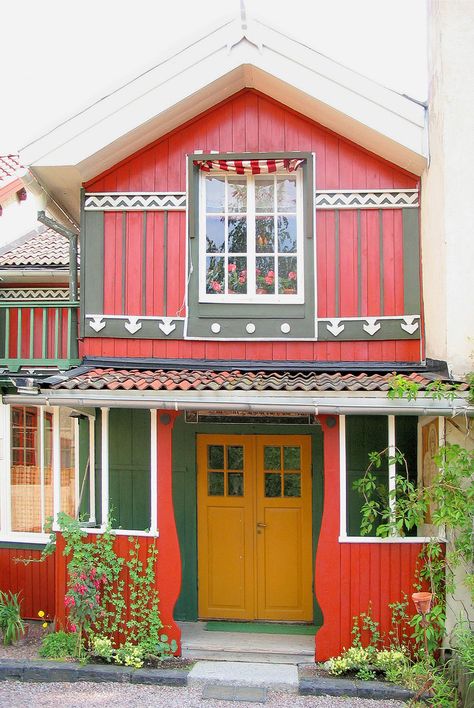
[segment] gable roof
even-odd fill
[[[245,88],[257,89],[369,150],[415,174],[421,174],[425,165],[425,109],[419,103],[388,89],[334,61],[261,21],[244,22],[230,20],[216,26],[137,77],[90,106],[24,148],[22,158],[40,180],[63,206],[77,219],[79,208],[79,189],[80,185],[199,114]]]
[[[5,186],[9,182],[17,178],[19,173],[22,169],[22,165],[20,163],[19,156],[14,154],[0,156],[0,188]]]
[[[69,246],[68,239],[49,228],[42,228],[29,233],[4,247],[0,251],[0,268],[31,268],[66,269],[69,264]]]

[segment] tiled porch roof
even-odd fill
[[[67,238],[57,233],[51,227],[39,232],[35,232],[19,239],[0,251],[0,267],[5,268],[33,267],[62,268],[67,268],[69,264],[69,243]]]
[[[162,370],[149,370],[102,368],[94,368],[53,385],[52,389],[103,390],[160,390],[235,391],[333,391],[337,392],[352,391],[387,391],[394,373],[380,374],[325,373],[307,372],[247,372],[236,370],[224,371]],[[422,390],[434,380],[413,372],[405,377],[410,381],[417,383]],[[455,384],[459,391],[467,390],[467,384]],[[446,381],[449,389],[454,389],[454,382]]]

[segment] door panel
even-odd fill
[[[204,619],[258,619],[284,621],[311,621],[313,612],[312,586],[311,481],[310,436],[240,436],[198,435],[198,530],[199,616]]]

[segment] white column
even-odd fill
[[[390,497],[389,498],[389,505],[391,516],[391,521],[395,521],[396,504],[396,500],[393,495],[396,489],[396,465],[394,461],[388,465],[388,485]],[[388,448],[389,458],[394,458],[396,453],[395,424],[395,416],[389,414],[388,419]]]
[[[347,475],[346,466],[346,422],[345,415],[339,415],[339,444],[340,466],[340,538],[346,538],[347,534],[347,503],[346,480]],[[328,503],[327,499],[324,503]]]
[[[60,437],[60,409],[56,405],[53,409],[53,437],[52,441],[53,447],[53,466],[53,530],[59,530],[57,523],[57,516],[61,509],[61,460]]]
[[[39,428],[39,446],[40,468],[40,497],[41,519],[41,531],[44,532],[45,518],[45,492],[44,485],[45,481],[44,476],[44,458],[45,454],[44,433],[44,408],[42,405],[39,409],[39,419],[40,423]]]
[[[150,467],[150,485],[151,483],[150,496],[151,511],[150,518],[150,532],[156,535],[158,526],[158,510],[157,506],[158,500],[158,452],[157,429],[157,409],[151,409],[150,412],[151,416]]]
[[[80,511],[79,507],[80,489],[80,456],[79,433],[79,421],[77,418],[73,418],[73,429],[73,438],[74,460],[74,487],[75,493],[74,506],[77,518],[79,519]]]
[[[96,508],[95,485],[95,419],[91,415],[88,419],[89,427],[89,498],[90,502],[89,507],[89,522],[96,523]]]
[[[101,502],[101,508],[102,512],[101,516],[102,520],[102,528],[104,528],[107,524],[109,512],[109,408],[101,408],[101,493],[102,497]]]
[[[0,529],[4,532],[9,532],[11,529],[11,430],[11,406],[0,404],[0,436],[4,439],[0,441],[0,470],[1,477],[0,492]],[[4,470],[3,474],[1,474],[1,470]]]

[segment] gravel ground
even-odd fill
[[[58,683],[25,683],[14,681],[7,681],[0,684],[0,706],[11,708],[30,708],[39,706],[49,708],[83,708],[90,706],[97,708],[245,708],[261,705],[246,702],[202,700],[202,688],[196,687],[182,688],[142,686],[138,685],[105,683],[99,684],[80,682],[74,684]],[[383,701],[326,697],[304,697],[289,693],[269,692],[265,706],[269,708],[404,708],[404,704],[397,701]]]

